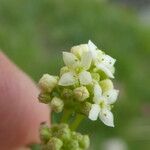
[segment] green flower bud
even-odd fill
[[[78,141],[73,139],[71,139],[65,144],[64,148],[65,147],[64,149],[69,150],[79,150],[80,148]]]
[[[41,103],[45,103],[46,104],[50,102],[51,100],[50,94],[48,93],[43,93],[43,92],[39,94],[38,98]]]
[[[80,87],[79,87],[73,90],[74,94],[74,97],[79,101],[83,101],[89,97],[89,93],[86,87],[82,86]]]
[[[62,124],[59,126],[59,130],[57,136],[58,137],[65,141],[66,140],[70,139],[71,135],[71,132],[68,125],[66,124]]]
[[[114,88],[113,85],[112,81],[109,79],[105,79],[107,80],[102,80],[100,83],[100,85],[104,93],[105,92],[111,90]]]
[[[100,81],[100,75],[97,73],[91,73],[93,79],[97,81]]]
[[[40,138],[43,143],[47,143],[50,139],[52,135],[49,127],[45,124],[41,124],[40,129]]]
[[[57,84],[58,78],[54,76],[52,76],[48,74],[44,74],[40,80],[39,81],[39,87],[40,87],[42,91],[49,92],[51,92],[53,89]]]
[[[72,139],[74,139],[80,141],[82,140],[83,136],[82,134],[76,132],[72,132],[71,137],[72,135]]]
[[[81,149],[87,149],[88,148],[90,144],[90,140],[88,136],[87,135],[83,135],[79,133],[73,132],[72,133],[72,139],[74,139],[78,141]]]
[[[64,75],[63,74],[68,72],[69,70],[67,66],[65,66],[61,68],[60,71],[60,76]]]
[[[82,104],[80,108],[80,112],[85,115],[88,116],[92,106],[92,104],[88,102],[86,102]]]
[[[53,111],[57,112],[58,113],[62,111],[64,106],[64,102],[59,98],[58,97],[54,97],[51,102],[50,105]]]
[[[73,96],[73,91],[70,89],[64,89],[62,92],[62,97],[65,99],[71,99]]]
[[[71,52],[79,58],[81,58],[81,57],[83,53],[83,52],[87,52],[88,51],[88,47],[87,44],[82,44],[80,45],[74,46],[71,48]]]
[[[80,147],[84,149],[85,149],[89,148],[90,144],[90,141],[89,136],[85,135],[81,138],[83,139],[79,141]]]
[[[59,139],[54,137],[52,138],[51,138],[47,144],[47,147],[50,148],[46,150],[61,150],[62,145],[63,147],[63,142]]]

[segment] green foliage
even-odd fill
[[[37,81],[38,81],[42,74],[47,72],[51,74],[55,74],[58,73],[59,68],[62,64],[60,50],[67,49],[73,45],[75,45],[86,42],[90,39],[97,44],[98,47],[105,49],[107,53],[117,59],[116,68],[116,85],[121,92],[117,107],[114,108],[114,112],[118,118],[116,118],[116,129],[109,129],[99,122],[95,123],[94,125],[87,121],[87,123],[82,126],[81,130],[90,132],[93,138],[93,142],[92,149],[97,150],[100,146],[100,142],[108,138],[115,137],[119,137],[125,140],[129,144],[129,148],[139,150],[141,148],[146,150],[149,145],[148,143],[142,142],[137,143],[138,140],[143,141],[143,136],[139,136],[140,133],[147,133],[144,129],[144,124],[147,125],[150,121],[146,116],[143,110],[145,105],[148,103],[150,95],[149,91],[150,75],[149,63],[150,45],[149,38],[150,40],[150,28],[145,27],[143,23],[140,22],[135,12],[126,8],[105,2],[104,0],[103,2],[96,0],[75,0],[69,1],[51,0],[0,0],[0,47],[17,64]],[[150,134],[146,134],[145,141],[150,139]],[[139,129],[133,128],[135,126],[139,126]]]

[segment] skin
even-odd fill
[[[39,93],[39,91],[34,82],[22,71],[13,63],[1,52],[0,53],[0,121],[0,149],[3,150],[25,150],[27,146],[28,145],[32,143],[38,143],[40,142],[39,138],[39,134],[38,130],[39,130],[40,123],[45,122],[49,122],[49,110],[47,106],[43,104],[39,103],[37,98]]]

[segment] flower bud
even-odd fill
[[[88,51],[88,47],[87,44],[82,44],[80,45],[74,46],[71,48],[71,52],[79,58],[81,58],[81,57],[83,53],[83,52],[87,52]]]
[[[81,148],[85,149],[89,148],[90,144],[90,140],[88,135],[83,135],[82,140],[81,139],[79,143]]]
[[[80,112],[85,115],[88,116],[90,111],[92,107],[92,104],[88,102],[86,102],[82,104],[80,108]]]
[[[69,70],[67,66],[65,66],[61,68],[60,71],[60,76],[64,75],[63,74],[68,72]]]
[[[73,90],[74,94],[74,97],[79,101],[83,101],[89,97],[89,93],[86,87],[82,86],[80,87],[79,87]]]
[[[80,133],[74,132],[72,132],[72,138],[76,140],[81,141],[83,137],[84,136]]]
[[[49,127],[45,124],[41,124],[40,129],[40,138],[43,143],[47,143],[48,142],[52,135]]]
[[[100,83],[100,85],[102,89],[103,92],[105,92],[113,89],[114,88],[113,85],[112,81],[109,79],[105,79],[107,80],[102,80]]]
[[[62,93],[62,97],[65,99],[71,99],[73,96],[73,91],[70,89],[65,89],[67,88],[63,89]]]
[[[50,94],[48,93],[40,93],[38,97],[39,101],[42,103],[48,104],[51,100]]]
[[[64,103],[60,98],[56,97],[54,97],[51,102],[50,105],[53,111],[57,112],[58,113],[62,111],[63,109]]]
[[[57,85],[57,79],[58,81],[57,77],[49,75],[50,74],[44,74],[40,80],[39,82],[39,86],[41,89],[42,90],[46,92],[51,92],[53,88]]]
[[[71,132],[68,125],[66,124],[62,124],[59,126],[59,128],[60,126],[59,131],[57,136],[63,140],[66,140],[70,139],[71,135]]]
[[[60,124],[56,124],[51,127],[52,133],[53,136],[58,138],[64,141],[69,140],[71,136],[71,132],[69,128],[68,124],[62,124],[64,123]]]
[[[46,150],[61,150],[62,145],[63,147],[63,142],[58,138],[52,137],[54,138],[51,138],[47,144],[47,148],[50,148],[48,149]]]
[[[64,146],[66,150],[80,150],[80,147],[78,141],[73,139],[70,139],[65,146]]]
[[[93,79],[97,81],[100,81],[100,75],[97,73],[93,73],[91,74]]]

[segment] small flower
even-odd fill
[[[83,101],[87,99],[89,97],[89,93],[86,87],[82,86],[81,87],[75,88],[73,92],[74,92],[74,94],[75,98],[79,101]]]
[[[39,82],[39,86],[41,89],[42,90],[45,92],[51,92],[53,89],[57,84],[58,80],[56,76],[52,76],[48,74],[44,74],[40,80]]]
[[[92,59],[91,54],[90,52],[84,52],[82,55],[81,60],[77,58],[74,54],[67,52],[63,52],[63,59],[65,64],[69,69],[69,71],[63,74],[62,75],[58,83],[59,85],[64,86],[68,86],[77,84],[78,82],[82,85],[87,85],[91,83],[92,83],[92,78],[90,72],[86,71],[90,68]]]
[[[93,120],[97,120],[97,119],[99,115],[100,120],[106,125],[109,126],[114,127],[114,118],[112,112],[110,111],[111,109],[110,105],[114,103],[117,99],[118,93],[119,91],[114,89],[107,91],[103,93],[102,94],[102,90],[98,83],[96,85],[95,83],[94,90],[94,96],[93,100],[95,104],[92,104],[92,107],[89,113],[89,119]]]
[[[64,106],[64,102],[59,98],[58,97],[54,97],[51,102],[50,105],[53,111],[57,112],[58,113],[62,111]]]
[[[98,50],[96,45],[89,40],[88,44],[89,50],[92,54],[92,56],[94,64],[95,65],[97,69],[102,70],[108,77],[113,78],[114,78],[113,73],[114,73],[114,69],[113,65],[115,64],[116,60],[108,55],[104,54],[101,50]]]

